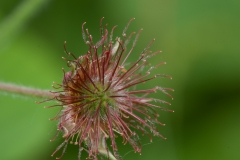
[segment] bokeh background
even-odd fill
[[[118,142],[120,146],[119,152],[125,160],[215,160],[240,160],[240,154],[240,97],[240,0],[205,0],[200,1],[186,0],[162,0],[158,1],[150,0],[113,1],[107,0],[98,1],[88,0],[62,1],[52,0],[1,0],[0,5],[0,81],[50,90],[53,81],[61,82],[62,74],[61,67],[68,68],[61,57],[65,55],[63,51],[63,42],[67,41],[67,48],[76,55],[81,55],[87,50],[87,46],[83,42],[81,34],[81,23],[87,22],[86,26],[97,42],[99,35],[99,19],[104,16],[109,28],[118,25],[114,35],[120,35],[129,20],[134,17],[136,18],[129,28],[128,33],[144,28],[135,50],[129,60],[136,60],[143,48],[154,38],[157,38],[151,48],[154,52],[160,49],[164,52],[150,60],[153,65],[165,60],[168,64],[159,68],[153,73],[164,73],[172,76],[174,80],[164,79],[158,79],[143,87],[151,88],[157,85],[175,89],[173,102],[159,91],[155,96],[169,101],[173,104],[169,108],[174,109],[175,113],[160,111],[160,120],[168,125],[158,128],[167,139],[166,141],[155,137],[153,143],[149,144],[148,136],[142,138],[143,148],[142,155],[134,153],[129,145],[121,146],[121,138]],[[55,134],[57,122],[47,120],[55,115],[58,109],[43,109],[44,104],[38,105],[34,102],[43,100],[4,92],[0,92],[0,160],[51,160],[56,158],[49,156],[63,140],[60,135],[55,142],[48,142]],[[63,160],[77,159],[78,146],[69,145]],[[86,158],[85,152],[82,158]]]

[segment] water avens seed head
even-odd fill
[[[53,140],[55,139],[59,132],[63,132],[63,138],[66,140],[54,151],[53,155],[62,148],[62,154],[58,159],[62,157],[69,143],[79,145],[79,150],[78,159],[80,159],[82,150],[87,151],[89,159],[96,159],[100,156],[105,156],[113,160],[122,158],[117,154],[118,148],[115,139],[122,136],[123,144],[129,143],[133,148],[135,152],[141,153],[142,148],[139,137],[136,130],[140,131],[144,135],[148,135],[152,142],[152,136],[158,136],[165,139],[157,130],[155,124],[166,125],[158,121],[159,114],[154,109],[159,109],[167,111],[173,111],[159,106],[157,103],[171,104],[162,100],[149,97],[149,94],[159,91],[173,98],[167,91],[172,91],[172,88],[165,88],[157,86],[150,89],[136,89],[138,85],[159,77],[171,77],[163,74],[151,75],[150,70],[155,69],[166,62],[159,63],[157,66],[149,66],[147,60],[151,57],[156,55],[159,51],[152,53],[149,49],[154,40],[152,40],[146,48],[142,52],[137,60],[130,65],[127,61],[135,46],[142,29],[136,35],[132,45],[127,51],[127,46],[135,32],[130,33],[128,37],[126,32],[133,19],[130,20],[123,32],[122,37],[118,37],[113,41],[113,32],[116,27],[115,25],[111,31],[106,30],[107,26],[102,25],[103,17],[100,22],[100,27],[101,39],[95,44],[88,30],[84,28],[85,22],[82,26],[82,31],[83,39],[89,49],[86,54],[77,57],[66,49],[66,42],[64,42],[64,49],[68,57],[64,59],[71,70],[67,72],[63,69],[64,76],[61,85],[54,82],[53,87],[60,90],[54,93],[54,98],[50,100],[57,100],[59,104],[50,107],[60,106],[60,112],[51,120],[59,120],[58,131]],[[108,138],[110,142],[109,147],[107,143]]]

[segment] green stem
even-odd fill
[[[0,46],[4,46],[5,48],[14,38],[18,37],[16,35],[20,33],[20,32],[25,26],[29,20],[31,20],[42,7],[42,6],[48,2],[50,1],[48,0],[23,0],[22,3],[18,4],[16,8],[7,16],[2,21],[0,24],[0,36],[1,34],[0,42]],[[0,51],[4,49],[3,47],[1,47],[0,50]]]
[[[28,87],[21,86],[7,83],[0,82],[0,91],[5,91],[13,93],[23,94],[29,96],[41,97],[52,98],[54,97],[54,94],[48,91],[44,90],[37,89]]]
[[[107,147],[106,148],[105,138],[103,134],[99,139],[101,140],[101,144],[100,142],[98,146],[98,151],[103,155],[107,157],[108,157],[109,160],[117,160],[111,152],[106,149]]]

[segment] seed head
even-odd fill
[[[136,62],[130,65],[126,62],[129,56],[132,52],[135,46],[142,29],[137,33],[129,50],[126,48],[135,32],[130,33],[128,37],[126,32],[130,23],[133,19],[130,20],[123,32],[122,36],[113,40],[113,33],[116,26],[112,28],[111,33],[107,30],[107,26],[102,26],[103,17],[100,22],[100,27],[101,39],[95,45],[92,37],[88,31],[84,29],[85,22],[82,26],[82,33],[84,41],[88,46],[88,51],[84,55],[77,57],[66,50],[66,41],[64,44],[65,51],[71,58],[63,58],[71,69],[68,73],[64,71],[64,76],[61,84],[54,83],[53,88],[62,90],[56,92],[52,100],[56,100],[60,103],[50,107],[61,106],[60,112],[51,120],[57,120],[59,121],[57,134],[53,139],[57,136],[59,132],[63,132],[63,138],[66,140],[54,151],[53,155],[63,147],[62,155],[58,159],[62,157],[68,144],[74,144],[79,146],[79,150],[78,159],[80,160],[81,152],[84,149],[88,154],[88,158],[95,159],[102,155],[106,156],[110,159],[121,159],[117,153],[118,149],[115,139],[120,136],[125,144],[129,143],[133,148],[135,152],[141,153],[142,147],[136,130],[148,135],[152,142],[152,135],[161,137],[165,139],[158,131],[155,124],[165,125],[158,120],[158,114],[155,109],[171,111],[156,104],[156,102],[171,104],[159,99],[151,98],[147,95],[160,91],[172,98],[172,96],[166,92],[174,90],[170,88],[165,88],[157,86],[151,89],[140,90],[136,90],[136,86],[154,79],[158,77],[172,77],[162,74],[150,75],[151,70],[167,63],[162,62],[144,71],[144,67],[148,66],[147,60],[161,51],[152,53],[149,48],[154,41],[153,39],[146,48],[142,52]],[[111,149],[109,149],[107,144],[108,138],[111,145]]]

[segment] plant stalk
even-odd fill
[[[117,160],[114,156],[110,151],[106,149],[107,147],[106,148],[105,138],[103,134],[102,134],[99,139],[101,140],[101,143],[98,144],[98,149],[99,153],[100,153],[105,156],[110,160]]]
[[[0,83],[0,91],[6,91],[6,92],[22,94],[24,95],[37,97],[52,98],[54,97],[54,93],[52,93],[46,90],[37,89],[23,86],[17,85],[1,82]]]
[[[1,48],[0,49],[0,54],[7,46],[11,45],[10,44],[25,27],[27,26],[28,22],[42,10],[44,6],[45,5],[51,1],[52,0],[22,0],[5,18],[1,21],[0,26],[0,33],[1,37],[0,40],[0,44]]]

